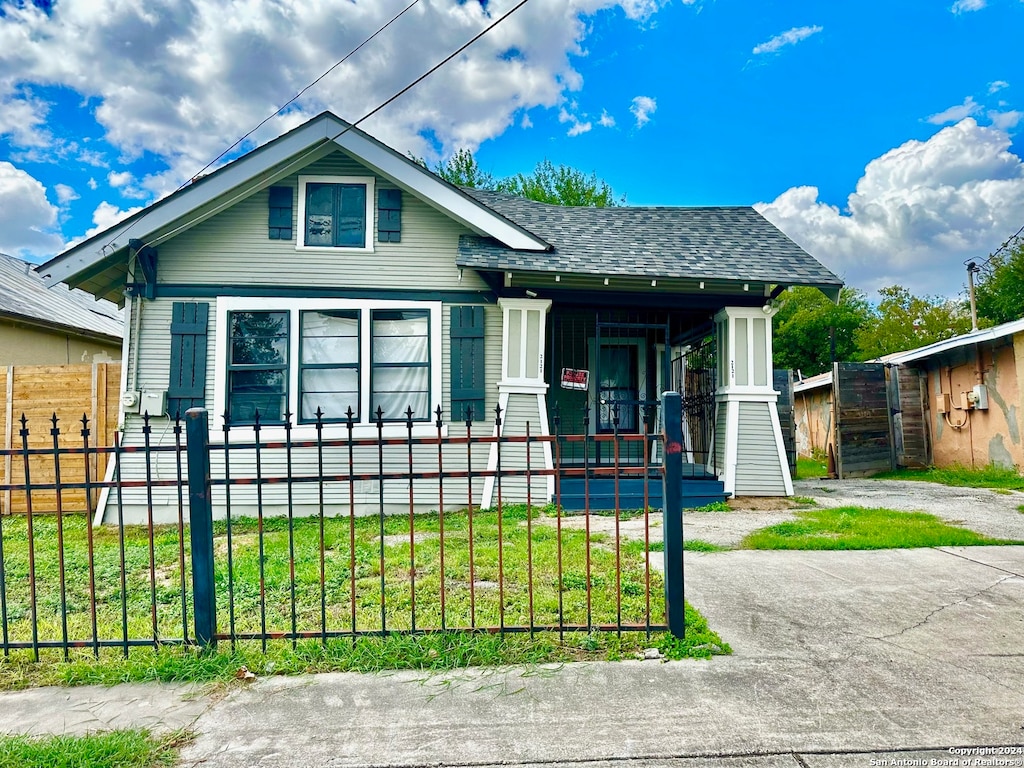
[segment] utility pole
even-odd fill
[[[974,273],[981,271],[975,262],[972,261],[967,264],[967,269],[969,289],[969,295],[972,326],[972,331],[978,331],[977,311],[976,306],[974,278]]]

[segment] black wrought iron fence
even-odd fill
[[[602,514],[574,515],[561,508],[560,446],[575,439],[568,435],[503,434],[500,409],[492,424],[445,423],[438,412],[432,424],[415,423],[410,412],[395,435],[379,413],[371,435],[361,435],[353,419],[331,430],[318,419],[311,438],[297,434],[287,420],[271,440],[264,424],[212,429],[206,411],[196,410],[170,422],[146,418],[132,445],[92,446],[88,419],[65,433],[55,415],[50,424],[51,448],[30,447],[30,425],[23,418],[19,446],[0,451],[0,457],[14,468],[0,492],[24,498],[26,514],[0,517],[0,613],[3,651],[60,649],[66,659],[72,650],[115,648],[127,656],[131,647],[190,643],[291,641],[447,631],[516,632],[652,632],[668,628],[663,569],[651,566],[651,539],[661,540],[659,511],[601,504]],[[673,631],[682,632],[681,530],[668,548],[679,561],[678,606]],[[89,456],[106,456],[109,470],[102,479],[89,475]],[[84,479],[64,480],[60,467],[85,460]],[[52,462],[54,482],[34,483],[33,467]],[[637,468],[611,466],[610,476],[616,484]],[[64,444],[69,434],[79,439],[77,446]]]

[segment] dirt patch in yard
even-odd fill
[[[789,497],[740,497],[727,500],[730,510],[737,511],[773,511],[788,510],[808,506]]]

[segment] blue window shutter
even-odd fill
[[[467,410],[471,407],[474,420],[485,419],[485,401],[486,397],[484,335],[484,308],[480,306],[451,306],[450,336],[451,394],[451,421],[464,421],[467,417]]]
[[[292,236],[292,223],[293,189],[289,187],[276,186],[269,188],[268,233],[269,239],[291,240]]]
[[[401,234],[402,192],[398,189],[378,189],[378,242],[401,242]]]
[[[207,362],[207,335],[209,304],[200,302],[174,302],[172,307],[170,377],[168,389],[168,412],[171,417],[176,415],[184,416],[186,409],[204,406]]]

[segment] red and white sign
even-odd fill
[[[589,370],[579,369],[563,368],[561,372],[561,388],[571,390],[587,390],[589,386]]]

